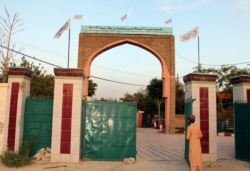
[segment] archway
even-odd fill
[[[151,53],[160,61],[162,68],[163,90],[163,96],[165,99],[165,117],[166,133],[174,133],[175,129],[174,125],[175,111],[175,66],[174,43],[174,37],[172,34],[172,30],[168,28],[150,27],[132,27],[106,26],[83,26],[79,37],[78,64],[78,68],[83,68],[85,72],[86,78],[89,78],[90,74],[90,67],[93,60],[100,54],[105,51],[120,45],[126,44],[130,44],[141,48]],[[88,83],[88,79],[84,80],[84,90],[83,95],[87,97]]]
[[[133,96],[139,98],[140,95],[145,95],[147,86],[152,79],[162,79],[162,69],[159,60],[155,57],[149,52],[143,49],[133,45],[129,44],[122,44],[124,45],[117,46],[104,52],[96,57],[91,63],[90,76],[91,80],[98,85],[94,95],[87,98],[90,100],[103,100],[118,101],[120,102],[123,98],[127,101],[131,100],[130,96]],[[148,115],[152,116],[157,111],[144,111],[146,109],[141,109],[143,104],[139,103],[138,110],[143,110],[146,114],[143,114],[144,122]],[[164,112],[164,109],[161,111]]]

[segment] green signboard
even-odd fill
[[[91,26],[83,25],[85,26],[81,26],[81,33],[100,33],[119,34],[141,34],[158,35],[172,35],[172,28],[168,27],[152,27],[134,26]]]

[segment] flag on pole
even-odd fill
[[[172,18],[171,18],[167,20],[166,19],[165,24],[169,24],[172,23]]]
[[[196,38],[199,34],[199,27],[198,26],[196,27],[195,28],[191,30],[179,37],[181,42],[185,42],[191,39],[192,39]]]
[[[127,12],[126,14],[120,17],[121,21],[124,21],[127,17]]]
[[[82,15],[76,15],[75,14],[74,19],[82,19]]]
[[[71,29],[70,28],[71,21],[69,18],[68,20],[59,30],[55,35],[54,38],[60,38],[60,37],[64,31]]]

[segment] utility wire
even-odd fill
[[[39,59],[35,57],[33,57],[29,55],[19,52],[13,49],[8,48],[10,49],[8,50],[12,50],[11,51],[24,56],[38,61],[54,66],[59,68],[63,68],[60,66],[56,65],[49,62],[44,61]],[[129,83],[121,82],[107,79],[99,77],[94,76],[90,76],[90,77],[102,80],[116,83],[128,85],[138,86],[142,87],[141,86],[145,87],[147,85],[142,85]],[[8,49],[7,47],[0,45],[2,48]]]
[[[11,51],[16,53],[27,57],[41,62],[54,66],[59,68],[63,68],[62,67],[48,62],[41,60],[37,58],[31,56],[17,51],[13,49],[11,49],[9,47],[9,50],[11,50]],[[8,49],[8,48],[4,46],[0,45],[2,48]]]
[[[102,80],[111,82],[123,84],[137,86],[145,87],[148,85],[143,85],[128,83],[116,81],[111,80],[98,77],[94,76],[89,76],[91,77]]]
[[[136,74],[128,72],[121,71],[117,70],[104,67],[96,65],[92,65],[95,67],[97,67],[103,69],[117,72],[121,73],[135,76],[138,76],[143,77],[141,76],[146,77],[155,77],[153,76],[146,75],[140,74]]]
[[[230,64],[226,64],[218,65],[220,64],[217,65],[213,64],[209,64],[201,63],[201,65],[205,66],[203,65],[208,66],[215,66],[230,65],[239,65],[246,64],[250,64],[250,62],[243,62],[239,63]],[[185,60],[189,62],[197,65],[199,63],[190,60],[184,57],[176,52],[176,55]]]
[[[13,49],[9,48],[9,49],[10,50],[16,53],[32,59],[45,63],[49,65],[54,66],[59,68],[63,68],[61,66],[53,64],[52,63],[41,60],[35,57],[33,57],[29,55],[19,52]],[[106,81],[122,84],[128,85],[139,86],[143,86],[143,87],[147,85],[143,85],[128,83],[117,81],[107,79],[99,77],[94,76],[90,76],[90,77]],[[197,63],[186,58],[177,53],[176,54],[176,55],[185,60],[191,63],[196,64],[197,64]],[[250,62],[241,62],[243,63],[227,64],[224,65],[235,65],[246,64],[250,64]],[[218,65],[206,64],[202,64],[200,65],[213,66],[221,66],[223,65]],[[6,47],[2,45],[0,45],[0,47],[7,49],[8,49],[7,47]],[[104,68],[106,67],[101,67]],[[116,72],[118,72],[117,70]],[[127,74],[129,74],[128,72]],[[132,74],[131,72],[130,74]]]

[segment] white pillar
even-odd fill
[[[83,89],[84,74],[83,69],[54,69],[55,76],[54,95],[53,110],[52,133],[51,162],[79,162],[81,149],[80,139],[81,137],[81,117],[82,113]]]
[[[230,80],[233,85],[233,101],[236,102],[250,102],[250,76],[248,75],[241,75],[236,77],[235,77]]]
[[[22,145],[23,133],[23,129],[25,102],[27,96],[29,96],[30,92],[30,79],[32,74],[31,70],[30,70],[26,68],[9,68],[8,75],[8,89],[6,101],[6,109],[4,126],[3,133],[3,149],[4,151],[8,149],[9,150],[18,151],[20,146]]]
[[[185,84],[185,99],[194,99],[193,105],[192,114],[196,116],[196,122],[200,127],[203,134],[203,138],[201,139],[202,153],[202,161],[217,161],[217,132],[216,127],[217,129],[216,104],[216,80],[217,76],[216,75],[200,73],[192,73],[183,77]]]
[[[7,99],[8,87],[8,83],[1,83],[0,86],[0,105],[1,103],[0,108],[0,156],[2,155],[3,151],[4,144],[3,139],[3,135],[4,129],[6,126],[5,121],[6,113]]]

